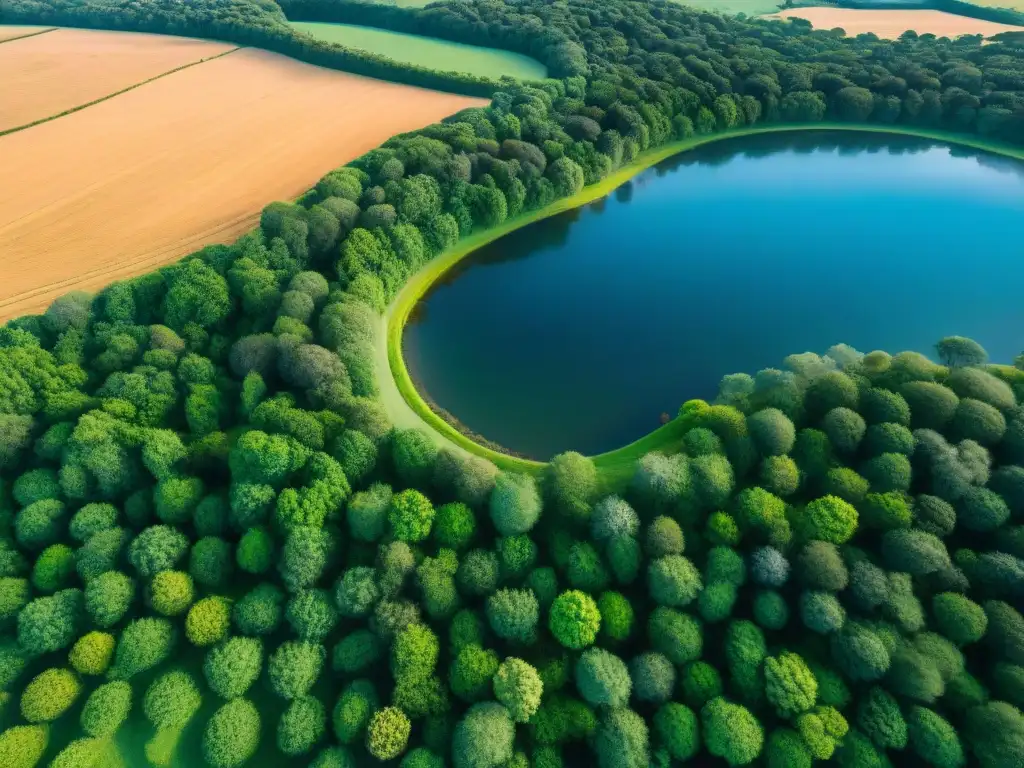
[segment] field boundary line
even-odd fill
[[[57,114],[38,119],[25,124],[0,131],[0,138],[15,133],[61,118],[114,98],[163,78],[195,66],[215,60],[240,50],[246,46],[237,46],[226,51],[182,65],[88,102],[65,110]]]
[[[219,239],[221,233],[234,230],[242,226],[250,226],[258,224],[260,213],[242,215],[216,225],[188,238],[188,246],[191,250],[176,259],[168,256],[169,252],[175,251],[181,246],[180,242],[170,243],[160,247],[154,251],[148,251],[137,258],[127,261],[110,262],[74,276],[33,288],[18,294],[0,299],[0,324],[5,322],[4,317],[6,308],[16,304],[59,289],[68,288],[74,289],[75,285],[85,280],[99,279],[104,276],[125,271],[133,273],[136,267],[152,265],[154,269],[186,259],[206,246],[201,244],[197,246],[190,244],[195,241],[209,245],[210,238]],[[130,279],[131,273],[123,279]]]
[[[61,27],[49,27],[51,28],[44,29],[18,36],[0,40],[0,44],[3,44],[25,39],[44,34],[58,30]]]

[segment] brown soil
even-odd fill
[[[148,34],[69,29],[60,29],[47,33],[9,42],[0,47],[0,72],[4,73],[0,88],[0,132],[60,113],[68,109],[85,104],[189,63],[199,61],[236,47],[217,42]]]
[[[117,279],[141,273],[184,256],[206,244],[229,242],[255,224],[265,203],[299,196],[324,173],[368,151],[392,135],[426,125],[466,107],[486,104],[482,100],[384,82],[307,65],[266,51],[244,49],[170,75],[89,108],[0,138],[0,164],[5,182],[0,186],[0,320],[43,309],[57,296],[71,289],[96,289]]]
[[[941,37],[955,37],[961,35],[981,34],[987,37],[1002,32],[1024,29],[1024,27],[1013,26],[931,10],[868,10],[825,7],[794,8],[765,18],[786,18],[795,17],[809,20],[815,28],[822,29],[842,28],[850,36],[872,32],[882,39],[897,39],[905,30],[913,30],[920,34],[931,33]]]
[[[50,27],[42,26],[5,25],[4,25],[0,25],[0,41],[9,40],[40,32]]]

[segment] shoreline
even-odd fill
[[[597,183],[584,188],[576,195],[558,200],[546,207],[517,217],[489,230],[472,234],[432,260],[411,276],[383,313],[374,352],[379,397],[396,428],[424,428],[439,445],[490,460],[500,469],[539,475],[548,463],[520,458],[481,444],[452,425],[433,409],[416,387],[402,355],[402,334],[413,309],[430,288],[451,269],[478,249],[515,230],[601,199],[645,170],[682,152],[715,142],[752,135],[801,131],[840,131],[905,135],[1024,160],[1024,148],[986,141],[982,138],[911,127],[848,123],[815,123],[811,124],[781,124],[747,127],[737,130],[691,137],[650,150]],[[681,442],[683,427],[676,419],[619,448],[592,457],[602,486],[608,491],[620,489],[628,482],[635,461],[650,451],[676,452]],[[686,400],[685,393],[681,393],[680,404]]]

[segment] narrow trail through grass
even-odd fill
[[[201,64],[212,61],[240,50],[243,47],[236,47],[226,51],[178,66],[172,69],[80,105],[75,106],[52,115],[1,131],[0,138],[70,115],[109,100],[146,85],[171,75]]]
[[[472,235],[425,265],[410,278],[384,312],[380,322],[374,350],[375,372],[382,402],[395,427],[424,429],[439,445],[460,453],[480,456],[494,462],[500,469],[538,475],[545,469],[546,463],[515,457],[478,444],[435,413],[417,390],[402,356],[402,336],[404,327],[417,303],[449,269],[481,247],[519,228],[593,202],[607,195],[639,173],[681,152],[721,140],[759,134],[807,130],[885,133],[918,137],[1024,160],[1024,149],[934,130],[859,124],[820,123],[760,126],[686,139],[649,151],[596,184],[586,187],[574,196],[559,200],[547,207],[510,220],[495,228]],[[638,459],[652,451],[673,453],[679,450],[686,425],[677,418],[628,445],[593,457],[603,492],[619,491],[628,483]],[[682,390],[679,395],[680,405],[689,397]]]

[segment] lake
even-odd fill
[[[1024,349],[1024,162],[895,134],[804,132],[730,139],[690,151],[643,172],[603,201],[522,228],[477,251],[444,276],[420,302],[404,332],[404,357],[419,391],[474,432],[511,450],[541,460],[568,449],[594,454],[620,447],[659,426],[661,413],[674,414],[685,399],[714,397],[722,375],[779,366],[786,355],[847,343],[862,351],[931,351],[935,340],[954,333],[980,340],[995,362],[1009,362]]]

